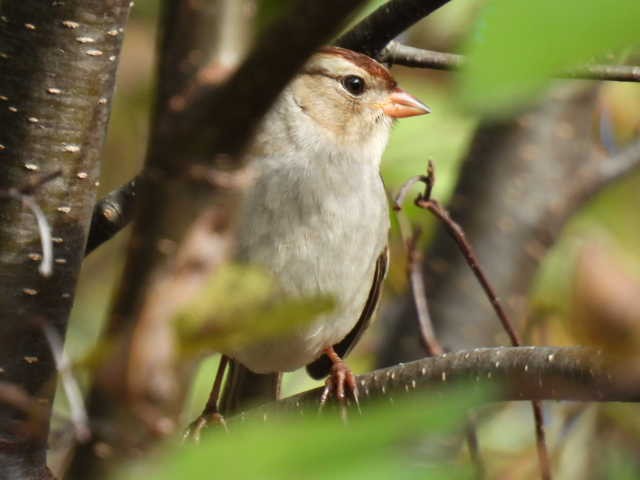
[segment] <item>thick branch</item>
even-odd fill
[[[440,70],[456,70],[464,66],[466,60],[463,55],[426,50],[394,42],[390,42],[379,55],[379,60],[386,63],[419,68],[426,68]],[[585,79],[608,81],[640,82],[640,67],[628,65],[584,65],[559,76],[566,78]]]
[[[197,125],[202,127],[195,131],[190,128],[178,133],[181,138],[189,137],[189,143],[181,146],[194,153],[211,152],[218,167],[228,167],[228,156],[234,157],[241,153],[259,122],[282,90],[311,54],[326,42],[337,29],[365,0],[327,0],[323,2],[301,0],[296,3],[293,9],[267,31],[234,75],[218,89],[205,88],[190,103],[198,106],[197,111],[189,113],[193,116],[185,125]],[[161,165],[164,170],[185,173],[185,167],[180,157],[166,156],[172,165]],[[241,156],[233,159],[235,169],[241,166]],[[174,144],[166,146],[175,148]]]
[[[338,39],[337,44],[343,47],[362,52],[372,57],[376,58],[387,44],[401,33],[448,2],[450,0],[391,0],[377,9],[352,29]]]
[[[498,393],[496,399],[503,401],[540,400],[609,401],[640,402],[640,390],[638,383],[629,378],[624,369],[607,368],[600,352],[583,347],[499,347],[495,348],[480,348],[430,357],[377,370],[357,377],[362,402],[393,397],[415,391],[437,393],[439,389],[461,381],[471,381],[481,387],[490,387]],[[324,388],[320,387],[279,401],[268,406],[278,409],[302,411],[307,410],[316,410]]]

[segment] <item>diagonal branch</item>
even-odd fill
[[[411,26],[447,3],[450,0],[391,0],[380,7],[337,40],[337,45],[362,52],[372,57],[376,58],[388,43]]]

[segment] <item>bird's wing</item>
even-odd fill
[[[358,322],[342,341],[333,346],[336,353],[343,358],[351,351],[369,325],[379,302],[381,294],[383,281],[387,272],[389,260],[388,251],[388,247],[385,248],[378,258],[376,264],[371,288]],[[307,365],[306,369],[310,376],[315,379],[319,379],[323,378],[329,374],[332,364],[331,360],[324,354],[315,361]]]

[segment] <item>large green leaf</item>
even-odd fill
[[[237,479],[344,479],[447,479],[470,478],[468,467],[453,459],[455,455],[434,455],[431,447],[425,448],[425,436],[438,438],[461,430],[467,410],[487,398],[475,385],[464,385],[434,399],[422,394],[364,405],[362,416],[351,410],[347,426],[331,413],[320,416],[314,414],[302,416],[296,414],[274,417],[263,423],[261,418],[251,417],[244,424],[230,420],[230,434],[217,430],[205,436],[201,445],[161,450],[154,458],[147,458],[148,466],[138,465],[120,473],[115,479],[152,478],[159,480],[182,478],[189,479],[212,478]]]
[[[462,98],[468,105],[485,112],[496,113],[509,109],[510,105],[525,100],[543,86],[550,77],[610,52],[617,52],[626,47],[640,44],[640,0],[495,0],[488,5],[481,16],[468,45],[468,63],[462,78]]]

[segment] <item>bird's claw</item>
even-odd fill
[[[191,442],[198,444],[200,443],[201,435],[203,430],[211,425],[220,425],[228,433],[228,428],[224,418],[219,412],[211,412],[213,413],[204,414],[204,413],[197,418],[188,426],[183,435],[183,443]]]
[[[341,360],[334,362],[331,369],[330,374],[325,383],[325,387],[320,399],[320,410],[322,410],[330,397],[335,396],[341,407],[341,416],[346,420],[346,407],[350,399],[360,412],[358,389],[356,379],[354,375],[346,364]]]

